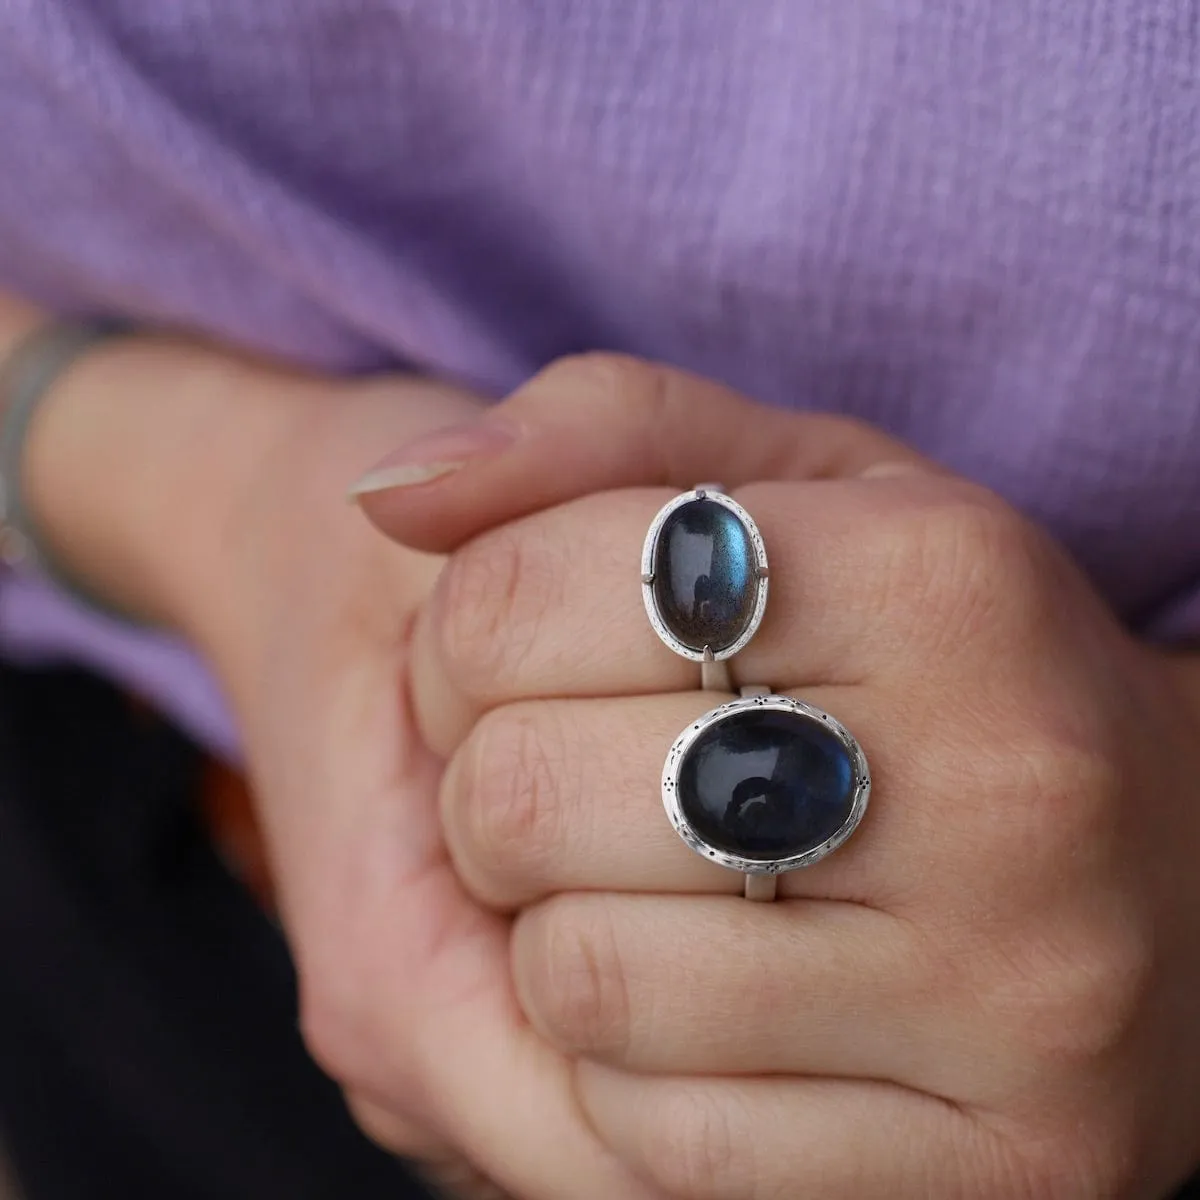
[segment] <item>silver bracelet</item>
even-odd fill
[[[21,470],[28,433],[40,405],[58,381],[83,354],[103,342],[132,333],[130,326],[116,322],[62,322],[50,323],[23,341],[0,367],[0,560],[10,565],[30,568],[88,607],[126,622],[127,618],[93,596],[58,565],[40,535],[25,504],[21,484]]]

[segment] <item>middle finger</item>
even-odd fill
[[[557,892],[589,890],[635,892],[737,894],[744,877],[704,859],[685,845],[664,814],[661,793],[662,763],[677,733],[712,705],[713,695],[696,692],[627,700],[612,699],[537,701],[507,706],[483,717],[449,763],[441,789],[442,822],[447,844],[463,884],[483,903],[503,909],[522,907]],[[939,842],[928,807],[890,803],[893,796],[915,794],[920,765],[909,739],[895,737],[894,721],[882,723],[865,702],[862,688],[807,688],[801,698],[843,719],[865,747],[872,764],[873,801],[861,827],[841,850],[813,866],[780,876],[780,895],[865,901],[885,907],[923,876]],[[892,868],[898,860],[906,866],[901,880]]]
[[[452,555],[413,636],[413,694],[422,731],[433,749],[448,756],[480,714],[498,705],[536,697],[587,697],[654,694],[697,688],[700,678],[698,663],[676,655],[658,639],[645,615],[639,571],[640,549],[651,520],[673,493],[662,489],[639,489],[589,496],[490,531]],[[928,665],[919,633],[927,619],[920,588],[930,566],[915,533],[951,484],[939,478],[911,477],[899,479],[749,485],[736,493],[762,532],[770,563],[770,596],[760,631],[731,662],[735,682],[772,686],[855,683],[896,666]]]

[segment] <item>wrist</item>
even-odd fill
[[[168,627],[186,626],[185,590],[197,569],[212,556],[214,534],[222,525],[247,461],[278,436],[289,409],[256,382],[265,368],[184,339],[149,334],[127,337],[91,348],[56,379],[31,420],[21,460],[21,491],[45,549],[87,592],[136,618]]]
[[[102,345],[80,359],[55,384],[31,424],[21,469],[25,502],[50,553],[86,590],[134,617],[179,630],[207,650],[241,626],[248,594],[261,582],[247,531],[275,523],[292,507],[319,503],[348,523],[362,520],[340,500],[346,483],[392,444],[388,427],[402,440],[414,424],[455,420],[467,401],[460,393],[415,381],[343,382],[303,374],[179,337],[144,335]]]
[[[392,543],[367,522],[357,505],[349,502],[348,489],[364,470],[392,448],[431,430],[466,419],[481,409],[478,399],[441,384],[407,376],[336,385],[311,403],[293,408],[271,443],[242,476],[216,553],[209,559],[230,583],[228,603],[218,606],[192,599],[187,625],[190,635],[216,659],[231,654],[237,669],[222,671],[223,677],[258,675],[250,665],[257,655],[273,653],[283,607],[290,607],[286,644],[276,649],[293,654],[296,637],[314,643],[347,634],[357,638],[376,617],[414,611],[435,580],[442,560]],[[237,696],[236,705],[246,713],[245,696]],[[391,627],[378,635],[390,640]]]

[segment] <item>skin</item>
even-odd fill
[[[411,677],[417,722],[429,744],[450,760],[439,795],[447,844],[460,877],[479,902],[514,916],[510,966],[524,1012],[546,1040],[576,1062],[574,1092],[590,1126],[620,1159],[668,1195],[697,1200],[776,1200],[781,1197],[1161,1197],[1195,1165],[1200,1112],[1199,1040],[1191,1016],[1199,983],[1195,662],[1135,642],[1058,547],[995,496],[858,425],[751,410],[745,401],[675,372],[609,357],[559,366],[490,415],[520,430],[516,442],[418,488],[388,488],[363,499],[375,522],[402,542],[453,553],[417,624]],[[668,826],[656,791],[664,753],[676,733],[726,696],[696,694],[697,667],[660,647],[647,625],[634,572],[641,539],[657,509],[682,488],[721,477],[762,528],[772,563],[772,596],[763,628],[733,664],[738,683],[764,683],[832,711],[856,733],[873,763],[874,793],[865,824],[846,847],[814,868],[782,877],[782,903],[756,906],[737,897],[742,879],[690,852]]]
[[[361,502],[391,542],[340,499],[347,483],[379,454],[477,411],[469,396],[413,379],[347,384],[306,377],[178,339],[134,341],[97,352],[63,380],[32,430],[24,484],[57,555],[103,596],[190,636],[215,666],[239,721],[301,983],[302,1022],[310,1045],[373,1137],[426,1161],[464,1194],[529,1197],[1036,1196],[1157,1196],[1195,1159],[1197,1052],[1188,1002],[1195,989],[1194,775],[1200,707],[1195,664],[1134,643],[1055,548],[997,501],[860,425],[756,410],[699,380],[621,359],[593,358],[560,364],[487,417],[507,431],[480,456],[447,462],[417,485],[371,492]],[[745,680],[795,691],[843,718],[867,748],[877,786],[864,827],[835,858],[785,882],[785,903],[754,907],[734,897],[740,880],[693,857],[665,824],[654,784],[673,734],[718,699],[697,694],[698,672],[653,639],[631,571],[649,517],[674,489],[721,477],[758,518],[773,558],[768,621],[737,664]]]
[[[346,383],[306,376],[174,336],[115,342],[84,358],[61,380],[31,428],[22,478],[27,501],[54,556],[93,591],[134,615],[181,631],[200,648],[218,676],[236,717],[277,890],[281,916],[298,968],[302,1027],[316,1056],[344,1086],[351,1109],[371,1128],[385,1120],[392,1147],[424,1163],[430,1175],[471,1199],[501,1194],[547,1200],[655,1197],[587,1128],[571,1099],[569,1065],[531,1029],[520,1012],[507,969],[508,923],[470,901],[447,858],[435,806],[441,765],[415,732],[405,684],[414,618],[441,565],[439,558],[390,545],[345,498],[346,485],[385,448],[477,411],[477,402],[450,388],[405,378]]]

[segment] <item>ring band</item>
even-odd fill
[[[772,902],[776,899],[778,878],[777,874],[761,874],[745,873],[744,878],[744,897],[749,900],[757,902]]]
[[[732,692],[736,691],[729,662],[728,660],[717,660],[713,658],[704,658],[701,663],[701,689],[707,691]]]
[[[663,804],[674,829],[697,854],[744,875],[743,895],[754,902],[774,900],[779,873],[813,864],[834,851],[855,831],[865,812],[870,792],[869,766],[858,742],[833,716],[804,702],[772,694],[765,685],[742,686],[739,698],[708,712],[679,735],[667,756],[662,779]],[[705,484],[672,499],[654,518],[643,546],[642,581],[646,611],[656,633],[674,652],[700,663],[703,690],[736,691],[728,661],[754,637],[765,612],[769,575],[763,539],[749,513],[715,485]]]

